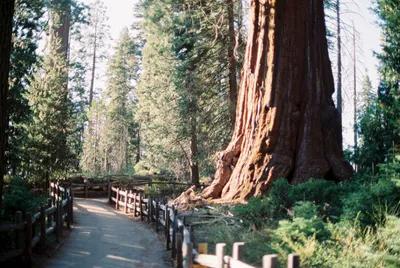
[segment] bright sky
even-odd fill
[[[373,51],[380,51],[380,30],[376,23],[377,17],[369,10],[372,5],[372,0],[341,0],[342,4],[342,18],[349,32],[348,35],[352,34],[352,22],[354,19],[355,28],[359,33],[359,37],[357,43],[358,49],[357,53],[358,63],[357,71],[358,89],[361,90],[361,82],[367,68],[368,73],[373,83],[375,89],[379,80],[377,69],[378,62],[373,55]],[[352,45],[352,40],[344,38],[343,42],[345,46],[343,50],[343,84],[344,88],[343,91],[344,111],[343,118],[345,147],[353,144],[353,129],[352,125],[353,111],[354,107],[352,102],[353,98],[353,68],[351,64],[353,52]],[[134,18],[133,11],[136,0],[103,0],[107,8],[107,12],[113,40],[118,40],[119,34],[124,27],[129,27],[133,24]],[[96,87],[103,87],[104,82],[99,81]],[[87,4],[94,0],[81,0]],[[332,57],[331,61],[337,61]],[[105,67],[100,68],[104,71]],[[104,78],[104,75],[99,76]]]

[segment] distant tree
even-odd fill
[[[98,108],[90,113],[90,118],[94,122],[93,126],[95,132],[85,139],[84,151],[82,167],[85,171],[98,172],[97,168],[101,166],[103,172],[124,173],[131,164],[131,157],[130,144],[133,143],[138,131],[136,126],[133,121],[133,111],[136,104],[133,96],[134,84],[133,82],[139,70],[137,47],[130,35],[128,29],[125,28],[121,33],[120,38],[116,46],[115,51],[109,61],[107,73],[107,85],[103,97],[102,104],[105,110],[104,117],[98,109]],[[98,118],[99,115],[104,118]]]
[[[362,91],[360,96],[361,98],[361,102],[363,106],[368,107],[372,105],[372,104],[376,99],[377,94],[376,93],[376,89],[374,93],[374,90],[372,86],[372,83],[368,74],[366,70],[366,73],[363,78],[362,83]]]
[[[359,120],[359,132],[361,140],[360,149],[360,157],[359,161],[363,168],[375,167],[376,165],[387,161],[389,155],[393,150],[398,151],[400,144],[400,99],[400,41],[400,8],[398,1],[392,0],[376,1],[375,11],[379,18],[379,23],[383,31],[382,52],[378,56],[380,63],[379,69],[381,80],[378,87],[377,93],[373,93],[371,82],[368,76],[365,77],[363,83],[363,106],[360,113]]]
[[[87,37],[86,45],[88,45],[87,54],[91,59],[91,63],[89,69],[91,71],[90,78],[89,101],[89,109],[91,106],[94,94],[94,86],[96,75],[96,67],[97,63],[105,59],[108,53],[106,49],[107,41],[111,39],[109,29],[109,25],[107,24],[108,18],[106,15],[106,8],[102,0],[96,0],[90,4],[89,9],[89,20],[85,31],[86,39]]]

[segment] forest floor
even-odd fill
[[[106,199],[84,199],[76,198],[74,206],[74,219],[75,223],[70,236],[66,239],[64,244],[42,267],[108,267],[112,268],[129,267],[164,268],[168,267],[165,262],[165,253],[162,245],[155,233],[150,230],[145,224],[131,219],[109,206]]]

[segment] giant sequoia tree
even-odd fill
[[[323,0],[251,0],[251,28],[249,32],[241,84],[238,97],[235,127],[231,141],[226,150],[218,154],[217,170],[213,184],[202,192],[204,198],[245,199],[251,196],[265,193],[270,188],[273,181],[284,176],[294,184],[301,183],[313,178],[323,178],[335,180],[345,180],[351,177],[352,169],[349,163],[344,160],[341,145],[341,121],[332,99],[334,84],[329,58],[324,17]]]

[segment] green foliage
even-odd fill
[[[385,215],[388,214],[398,215],[400,212],[400,191],[399,162],[394,156],[393,159],[389,164],[384,164],[380,165],[380,173],[373,177],[372,181],[359,184],[356,191],[349,193],[347,197],[344,199],[343,208],[343,213],[342,217],[347,220],[352,221],[357,220],[362,227],[369,226],[374,227],[385,222]]]
[[[49,52],[44,56],[44,60],[39,69],[35,74],[27,93],[25,97],[29,100],[29,104],[33,119],[25,124],[25,129],[29,133],[27,151],[30,160],[29,165],[29,177],[31,180],[42,181],[52,176],[58,177],[65,173],[72,165],[73,159],[68,142],[68,139],[73,130],[72,111],[72,103],[67,88],[68,74],[66,60],[63,56],[58,54],[57,49],[60,42],[50,44]]]
[[[285,241],[292,241],[297,242],[304,241],[312,237],[320,241],[327,239],[330,235],[329,231],[327,230],[326,225],[318,215],[318,206],[308,201],[299,201],[301,202],[296,202],[293,208],[292,220],[283,220],[279,221],[279,226],[275,231],[275,235],[284,242]]]
[[[138,87],[137,95],[139,106],[137,117],[142,123],[141,127],[143,135],[143,146],[145,153],[137,168],[151,172],[165,172],[187,180],[190,175],[190,165],[199,164],[201,176],[209,176],[215,172],[214,164],[215,153],[225,146],[230,136],[232,127],[230,118],[232,109],[229,99],[227,37],[228,21],[218,19],[227,16],[226,2],[216,1],[183,1],[179,0],[167,1],[160,1],[142,0],[139,10],[144,22],[140,25],[145,41],[142,56],[142,71]],[[237,27],[242,27],[240,1],[235,1],[235,17],[237,21]],[[242,35],[238,34],[238,64],[240,65],[243,46]]]
[[[90,126],[85,133],[84,150],[82,157],[81,165],[84,172],[95,173],[118,174],[125,173],[132,169],[133,164],[132,157],[137,154],[140,139],[139,134],[139,126],[134,119],[134,115],[137,105],[133,95],[134,88],[133,83],[137,78],[138,73],[139,63],[137,46],[126,27],[121,33],[119,42],[118,42],[114,53],[109,61],[107,73],[107,86],[105,91],[102,96],[102,100],[93,102],[89,114]]]
[[[33,191],[29,189],[30,184],[24,180],[19,178],[11,179],[11,182],[5,189],[3,197],[2,218],[4,220],[13,220],[15,215],[15,211],[22,211],[23,215],[27,212],[32,212],[34,213],[39,211],[41,205],[47,204],[46,196],[43,195],[35,198]]]
[[[271,223],[277,220],[288,218],[287,212],[298,202],[306,201],[313,202],[318,209],[318,215],[325,220],[337,221],[341,215],[343,198],[353,187],[352,185],[341,185],[334,182],[322,180],[311,180],[302,184],[291,186],[286,179],[281,178],[273,183],[270,191],[267,197],[258,197],[250,198],[247,205],[235,207],[235,214],[244,220],[245,224],[250,225],[254,225],[258,227],[267,222]]]
[[[174,199],[180,195],[183,191],[187,190],[188,186],[181,185],[165,184],[153,184],[150,188],[147,184],[145,187],[144,193],[146,195],[158,198],[169,198]]]
[[[281,263],[285,262],[288,254],[295,252],[300,255],[302,267],[397,267],[400,262],[399,248],[400,226],[399,216],[400,212],[400,163],[398,154],[387,155],[387,164],[381,164],[377,167],[378,173],[372,175],[365,171],[357,175],[352,181],[338,184],[333,182],[318,180],[311,180],[303,184],[293,186],[283,179],[276,181],[273,185],[268,196],[251,198],[246,205],[239,205],[234,208],[234,215],[240,218],[243,222],[241,231],[231,229],[223,232],[241,233],[233,238],[237,241],[257,241],[247,252],[254,248],[261,247],[266,248],[265,244],[269,245],[265,252],[261,252],[251,256],[248,260],[259,265],[263,254],[274,252],[278,253]],[[225,240],[220,236],[221,241],[230,241],[229,235]],[[257,227],[250,230],[249,226]]]
[[[43,18],[45,10],[45,5],[44,1],[38,0],[16,0],[13,28],[13,47],[10,60],[11,60],[9,106],[8,112],[10,117],[7,159],[8,157],[8,171],[14,175],[17,174],[24,176],[29,165],[29,159],[26,153],[27,142],[27,133],[23,126],[31,117],[28,102],[24,95],[27,91],[34,69],[34,67],[40,58],[37,54],[38,43],[41,38],[40,36],[45,26],[45,22]]]

